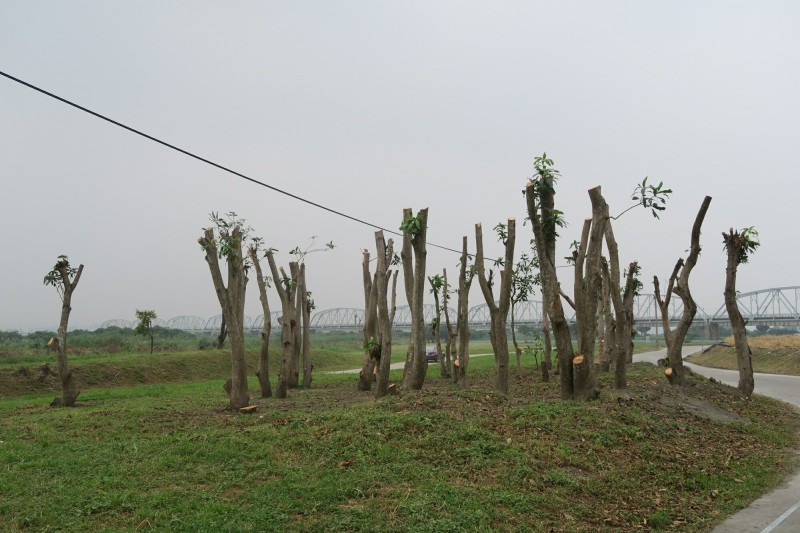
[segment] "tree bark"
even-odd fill
[[[671,384],[680,385],[684,384],[684,368],[682,354],[682,349],[685,338],[691,326],[698,307],[692,298],[689,286],[689,276],[696,263],[700,253],[700,234],[703,221],[711,201],[711,196],[705,196],[692,227],[690,253],[685,263],[680,258],[676,267],[680,271],[673,292],[680,297],[683,303],[683,310],[681,318],[671,336],[671,340],[668,345],[668,358],[671,372],[668,377]]]
[[[467,388],[467,371],[469,363],[469,345],[470,335],[468,318],[469,310],[469,291],[473,278],[475,269],[467,269],[468,257],[468,239],[465,235],[462,239],[462,245],[457,296],[457,317],[458,353],[454,363],[455,368],[453,374],[454,382],[461,388]]]
[[[72,295],[80,279],[84,266],[83,264],[79,265],[74,277],[70,280],[69,269],[69,264],[65,258],[54,265],[60,276],[60,282],[63,288],[61,313],[57,335],[57,338],[50,341],[52,347],[56,353],[58,373],[61,384],[61,395],[51,402],[51,406],[73,407],[79,394],[73,375],[68,363],[67,354],[67,339],[68,323],[71,310],[71,301]]]
[[[303,375],[303,388],[307,389],[311,388],[313,367],[310,351],[310,316],[311,310],[309,304],[306,276],[305,262],[300,265],[299,279],[300,281],[300,287],[299,292],[301,293],[300,300],[302,307],[301,315],[302,319],[302,353]]]
[[[457,355],[456,351],[457,331],[451,320],[449,310],[450,287],[448,281],[446,268],[443,268],[444,291],[443,292],[443,304],[447,337],[444,356],[441,362],[447,374],[448,378],[452,377],[454,372],[452,363]]]
[[[541,376],[543,382],[549,382],[549,374],[552,367],[552,342],[550,334],[549,317],[546,307],[543,311],[542,331],[544,346],[544,351],[542,357]]]
[[[374,283],[377,287],[377,306],[378,328],[380,347],[380,359],[376,377],[376,386],[375,395],[377,399],[387,395],[389,384],[389,374],[391,362],[392,340],[391,328],[394,315],[395,303],[396,271],[394,277],[392,303],[392,310],[390,311],[388,305],[389,264],[393,255],[393,242],[390,238],[387,245],[381,230],[375,232],[377,259],[376,274]]]
[[[432,277],[429,281],[434,297],[434,301],[436,313],[433,325],[432,331],[437,354],[437,361],[440,367],[440,376],[445,379],[449,379],[450,375],[446,365],[445,364],[441,343],[441,315],[442,315],[438,288],[433,285]]]
[[[530,218],[540,265],[541,284],[544,310],[549,316],[558,355],[558,370],[560,377],[560,393],[562,399],[574,399],[574,390],[572,362],[574,355],[571,336],[561,301],[557,273],[555,265],[556,215],[554,205],[553,179],[543,177],[538,185],[530,181],[526,186],[526,197],[528,214]]]
[[[601,372],[609,372],[612,360],[615,333],[614,320],[614,316],[612,313],[611,294],[612,286],[607,259],[601,256],[601,272],[603,276],[601,303],[602,307],[601,317],[598,323],[599,330],[598,334],[599,342],[599,348],[598,352],[601,359]]]
[[[227,324],[225,318],[224,313],[222,313],[222,318],[219,333],[217,337],[217,349],[222,349],[224,346],[224,341],[226,340],[228,333]]]
[[[297,282],[296,277],[288,278],[282,268],[278,269],[272,251],[267,251],[266,255],[270,268],[275,286],[281,300],[282,314],[279,320],[281,327],[281,343],[282,347],[281,362],[275,396],[282,399],[287,397],[289,385],[289,375],[291,371],[291,362],[294,355],[294,351],[296,320],[295,297]],[[290,270],[293,274],[297,272],[297,264],[293,262],[290,265]]]
[[[724,294],[725,305],[730,321],[737,357],[737,364],[739,371],[738,389],[746,397],[750,397],[754,389],[754,378],[751,358],[752,354],[747,338],[746,323],[739,309],[736,296],[736,280],[740,254],[746,244],[744,237],[738,232],[731,229],[729,234],[722,232],[727,254],[726,279]]]
[[[297,261],[290,263],[290,274],[293,280],[296,280],[295,301],[294,307],[295,315],[292,329],[294,334],[293,351],[291,361],[291,369],[289,373],[289,379],[288,386],[291,388],[299,388],[299,372],[300,364],[301,344],[302,340],[301,336],[302,318],[302,292],[300,289],[301,282],[300,275],[300,265]]]
[[[520,347],[516,337],[516,333],[515,312],[516,303],[513,298],[511,301],[510,317],[511,315],[511,325],[512,343],[514,347],[516,359],[516,376],[518,380],[521,379],[521,356],[522,350]]]
[[[245,272],[242,248],[243,237],[241,227],[235,226],[230,230],[231,252],[226,256],[227,270],[227,287],[223,279],[218,259],[218,249],[212,228],[207,228],[198,241],[206,253],[205,258],[209,266],[212,279],[226,325],[231,347],[231,371],[230,386],[225,388],[229,395],[229,409],[237,409],[249,405],[249,396],[245,355],[243,323],[246,285],[248,280]]]
[[[262,398],[268,398],[272,396],[269,372],[269,343],[271,332],[271,314],[269,302],[267,294],[267,286],[256,250],[252,246],[249,250],[249,255],[256,271],[258,290],[264,318],[261,335],[258,367],[256,374],[259,381],[260,389]]]
[[[497,304],[491,287],[485,273],[482,228],[480,223],[475,225],[476,239],[476,254],[475,265],[480,287],[485,300],[490,312],[491,326],[490,340],[494,351],[496,371],[496,389],[503,394],[507,394],[509,385],[509,358],[508,341],[506,329],[507,317],[510,307],[511,286],[513,274],[513,261],[515,242],[515,218],[509,218],[507,225],[507,238],[505,244],[505,255],[503,267],[500,273],[500,285]]]
[[[425,344],[424,298],[426,275],[426,242],[428,209],[424,208],[419,211],[416,218],[420,223],[419,231],[413,235],[405,230],[403,236],[403,247],[401,255],[407,294],[409,294],[409,283],[411,288],[409,302],[412,323],[411,328],[411,351],[410,356],[407,360],[404,378],[404,387],[417,390],[423,387],[428,365],[425,353]],[[413,213],[411,209],[404,209],[404,220]]]
[[[375,378],[376,364],[380,358],[380,350],[377,309],[377,281],[373,281],[373,276],[369,270],[370,254],[368,250],[364,250],[362,256],[362,279],[364,291],[364,300],[365,304],[364,311],[363,343],[364,351],[364,363],[359,374],[358,391],[370,391]]]
[[[669,324],[669,306],[671,298],[680,270],[683,265],[683,260],[679,258],[669,279],[667,289],[663,299],[661,297],[659,281],[657,275],[653,278],[655,298],[661,314],[663,331],[665,342],[668,349],[671,344],[672,334]]]
[[[571,337],[561,301],[561,297],[555,264],[555,246],[557,222],[557,213],[554,207],[554,191],[552,178],[544,177],[539,180],[529,182],[525,190],[529,217],[532,223],[537,254],[539,258],[543,297],[552,325],[558,352],[562,399],[586,400],[595,398],[598,393],[594,376],[594,350],[597,316],[597,307],[602,280],[600,273],[600,259],[603,237],[608,219],[608,206],[602,196],[600,187],[589,189],[589,195],[592,205],[592,219],[585,224],[580,248],[576,257],[576,287],[576,298],[575,307],[578,326],[578,342],[581,352],[575,355],[571,342]]]
[[[588,191],[592,206],[592,217],[585,222],[578,256],[576,260],[576,281],[582,290],[576,292],[576,317],[578,324],[579,356],[573,359],[574,390],[575,400],[587,400],[596,398],[599,392],[595,380],[594,356],[597,327],[597,309],[602,287],[602,280],[600,260],[604,235],[609,217],[608,206],[601,193],[601,188],[597,186]]]

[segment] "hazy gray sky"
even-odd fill
[[[640,260],[646,292],[652,292],[652,274],[665,277],[688,247],[691,224],[705,194],[713,196],[701,239],[704,249],[691,281],[696,301],[711,314],[722,302],[725,262],[720,233],[730,227],[754,226],[762,233],[762,249],[739,273],[740,291],[798,284],[796,169],[800,145],[800,4],[793,2],[576,2],[444,1],[104,2],[3,2],[0,6],[0,70],[275,186],[391,229],[398,228],[403,207],[430,207],[429,241],[457,248],[464,234],[474,249],[474,222],[489,228],[511,216],[518,218],[518,251],[529,249],[523,190],[533,158],[546,150],[562,173],[556,201],[570,223],[560,246],[564,256],[590,210],[586,189],[600,183],[613,212],[628,207],[633,186],[645,176],[666,182],[675,192],[660,222],[640,209],[628,213],[615,225],[622,261]],[[94,327],[111,318],[133,319],[135,308],[153,308],[165,319],[178,315],[213,316],[220,311],[197,240],[211,210],[242,214],[286,264],[289,250],[314,235],[337,244],[336,250],[307,258],[309,285],[320,308],[361,306],[360,249],[374,247],[373,230],[248,183],[103,122],[0,77],[0,210],[7,224],[0,273],[0,329],[56,328],[61,301],[41,280],[61,253],[86,267],[73,301],[72,327]],[[430,249],[428,272],[455,268],[458,255]],[[260,315],[254,281],[250,284],[247,314]],[[471,304],[482,303],[480,291],[474,290]],[[501,255],[495,243],[486,255]]]

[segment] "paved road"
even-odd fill
[[[736,513],[714,529],[712,533],[800,533],[800,472],[797,472],[776,489],[755,501],[748,507]],[[800,407],[800,377],[755,373],[755,392],[785,401]],[[703,367],[686,363],[694,372],[720,381],[733,386],[738,385],[738,371],[723,370]],[[666,349],[633,356],[637,360],[654,363],[660,358],[666,357]],[[685,347],[683,353],[684,357],[699,350],[701,347]]]

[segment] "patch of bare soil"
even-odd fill
[[[15,396],[25,394],[44,392],[51,392],[58,389],[59,385],[57,375],[55,368],[46,363],[41,365],[27,366],[20,366],[13,369],[9,368],[0,371],[0,397],[5,396]]]
[[[664,383],[651,382],[633,385],[624,391],[612,392],[619,402],[657,403],[669,409],[676,409],[679,415],[691,415],[722,423],[749,423],[748,419],[732,411],[722,407],[732,402],[737,404],[740,400],[730,388],[719,385],[700,376],[691,375],[686,386],[677,387]]]

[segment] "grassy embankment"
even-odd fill
[[[793,375],[800,376],[800,336],[783,335],[779,336],[762,336],[749,338],[748,341],[751,348],[753,369],[757,372]],[[735,350],[732,336],[724,341],[730,346],[715,346],[707,352],[692,355],[687,360],[693,363],[704,366],[734,370],[738,369]]]
[[[47,408],[53,393],[7,397],[0,405],[0,530],[49,530],[422,531],[621,531],[644,530],[705,531],[781,479],[795,464],[798,418],[784,406],[759,396],[742,402],[732,389],[698,379],[685,392],[666,386],[657,368],[639,364],[630,370],[630,389],[622,395],[611,392],[608,375],[600,377],[605,389],[598,401],[582,404],[558,401],[558,382],[542,383],[529,363],[507,397],[492,392],[493,358],[474,358],[471,388],[463,391],[438,378],[438,369],[431,367],[425,389],[375,401],[369,394],[355,392],[355,375],[330,375],[318,370],[353,366],[344,349],[337,355],[317,358],[317,371],[313,389],[291,391],[288,400],[256,400],[258,411],[249,415],[222,411],[226,402],[220,386],[227,373],[226,352],[183,354],[191,363],[174,370],[162,364],[179,355],[127,356],[119,376],[134,366],[157,384],[93,388],[85,384],[76,409]],[[75,367],[112,365],[120,357],[76,362]]]

